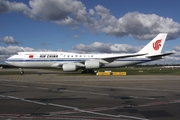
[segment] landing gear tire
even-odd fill
[[[23,75],[24,73],[23,68],[19,68],[20,70],[20,74]]]
[[[21,71],[20,74],[23,75],[24,73],[24,71]]]
[[[95,74],[94,70],[82,70],[81,73],[84,74]]]

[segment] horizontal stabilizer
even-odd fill
[[[153,59],[160,59],[165,56],[167,56],[175,53],[173,52],[169,52],[171,53],[162,53],[154,55],[147,56],[148,58]]]

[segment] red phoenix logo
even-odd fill
[[[159,50],[159,49],[161,46],[161,41],[163,40],[157,40],[157,41],[153,43],[153,46],[154,50]]]

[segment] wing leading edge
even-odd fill
[[[116,59],[125,58],[134,57],[146,55],[148,54],[146,53],[142,54],[130,54],[118,56],[112,57],[102,58],[102,60],[104,60],[110,63],[111,62],[112,62]]]

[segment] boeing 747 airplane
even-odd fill
[[[133,65],[147,62],[156,60],[161,59],[165,56],[173,54],[174,53],[161,53],[163,47],[167,36],[167,33],[160,33],[143,48],[138,52],[137,53],[129,54],[83,54],[64,52],[18,52],[17,54],[10,57],[5,61],[7,64],[21,68],[21,74],[24,74],[23,68],[46,68],[51,67],[58,68],[62,68],[62,70],[68,72],[72,71],[76,71],[80,69],[87,71],[92,71],[92,70],[104,67],[105,68],[116,68],[124,66]]]

